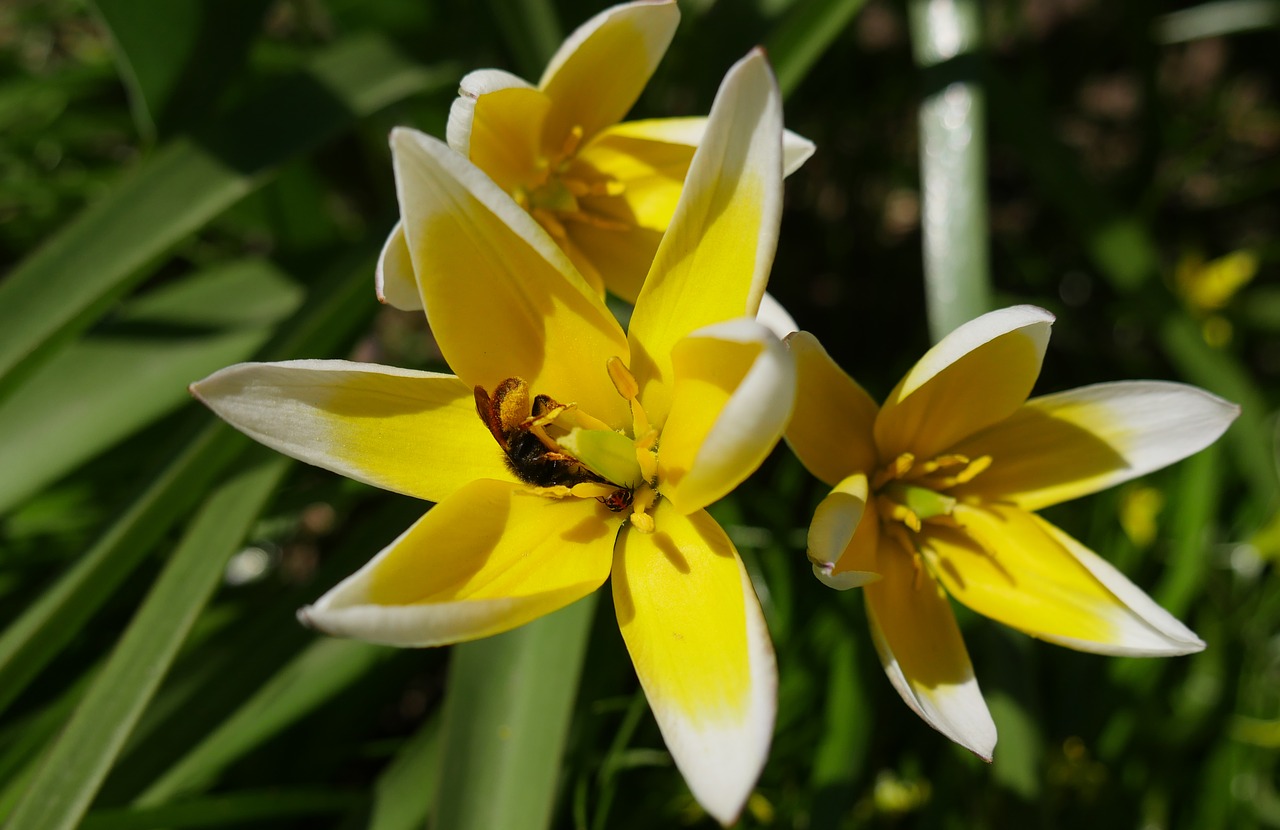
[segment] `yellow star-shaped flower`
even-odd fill
[[[494,69],[477,70],[464,77],[446,129],[449,145],[468,158],[538,222],[596,291],[608,290],[634,304],[663,234],[673,215],[690,162],[706,131],[705,117],[642,120],[619,123],[635,103],[673,37],[680,15],[674,0],[644,0],[608,8],[578,28],[554,55],[536,86],[507,72]],[[378,264],[378,296],[398,309],[420,309],[413,266],[402,225],[395,226]],[[794,133],[784,132],[784,173],[798,169],[814,150],[812,143]],[[770,300],[765,301],[771,312],[779,308]]]
[[[905,702],[935,729],[989,760],[997,738],[947,597],[1030,635],[1080,650],[1119,655],[1180,655],[1203,649],[1203,642],[1103,559],[1033,512],[1133,478],[1193,454],[1217,439],[1239,412],[1237,407],[1195,387],[1156,381],[1105,383],[1027,400],[1038,374],[1054,317],[1040,308],[1022,305],[986,314],[951,333],[924,356],[879,406],[836,365],[812,336],[799,331],[786,339],[796,357],[799,382],[795,412],[785,437],[809,470],[834,488],[816,510],[809,532],[809,555],[818,578],[837,589],[864,586],[872,635],[886,672]]]
[[[794,362],[784,345],[754,319],[766,284],[780,221],[782,138],[780,93],[762,54],[757,51],[732,68],[718,94],[674,217],[653,262],[626,334],[567,257],[488,176],[446,145],[413,130],[396,130],[391,138],[404,231],[433,333],[456,376],[323,359],[231,366],[192,386],[194,394],[239,430],[282,452],[371,484],[439,503],[367,565],[299,613],[307,623],[334,634],[401,646],[433,646],[488,636],[522,624],[593,592],[610,577],[619,626],[675,763],[706,810],[727,825],[738,815],[765,761],[775,710],[776,666],[759,605],[734,546],[703,507],[726,494],[755,469],[782,435],[794,396]]]

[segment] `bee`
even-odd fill
[[[605,479],[588,469],[575,458],[558,449],[542,428],[556,411],[566,408],[545,394],[538,394],[530,403],[527,382],[520,378],[508,378],[497,387],[491,397],[482,387],[476,386],[473,391],[477,412],[503,451],[508,469],[521,481],[537,487],[573,486],[585,482],[609,484]],[[633,496],[631,488],[619,487],[609,495],[596,499],[611,511],[620,512],[630,506]]]

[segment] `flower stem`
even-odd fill
[[[919,112],[922,218],[926,304],[931,336],[935,342],[959,325],[991,309],[992,303],[987,244],[988,235],[985,160],[984,94],[978,79],[978,53],[981,43],[980,9],[977,0],[912,0],[909,5],[914,57],[922,73],[926,93]]]

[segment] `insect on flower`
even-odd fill
[[[505,380],[495,389],[492,397],[480,386],[475,386],[474,393],[477,412],[492,434],[505,455],[508,468],[521,481],[540,488],[571,487],[581,483],[609,484],[606,479],[590,470],[576,458],[564,450],[547,431],[559,417],[568,413],[572,407],[557,402],[548,395],[539,394],[530,401],[527,381],[514,377]],[[613,512],[621,512],[633,503],[633,488],[619,487],[611,493],[596,499]]]

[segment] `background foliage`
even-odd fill
[[[708,826],[670,763],[604,602],[586,601],[522,632],[461,650],[397,651],[318,637],[295,624],[294,613],[405,528],[425,507],[259,451],[188,400],[185,384],[238,359],[341,356],[423,368],[439,362],[421,318],[376,306],[371,263],[397,212],[385,136],[399,123],[439,135],[461,74],[494,65],[534,78],[561,38],[602,4],[583,0],[182,0],[13,0],[0,6],[0,422],[0,809],[12,828],[420,827],[434,809],[443,827],[484,826],[485,809],[510,810],[522,826],[584,829]],[[1142,376],[1192,381],[1245,405],[1242,417],[1217,447],[1144,481],[1053,510],[1052,518],[1119,566],[1210,644],[1196,657],[1149,662],[1073,654],[962,614],[962,624],[1001,735],[994,765],[984,765],[919,723],[887,685],[871,649],[857,591],[836,595],[809,577],[802,535],[821,488],[783,448],[715,514],[730,530],[753,574],[780,658],[780,702],[774,751],[742,823],[746,827],[1280,827],[1280,588],[1275,407],[1280,403],[1280,112],[1275,48],[1280,2],[1225,0],[1193,6],[1065,0],[991,0],[979,10],[984,46],[955,62],[915,64],[909,9],[889,0],[690,0],[675,43],[636,110],[643,116],[705,113],[724,70],[753,44],[766,43],[787,96],[787,125],[818,142],[819,153],[792,179],[771,289],[868,389],[882,395],[928,344],[920,217],[923,190],[947,184],[921,172],[917,118],[922,100],[965,80],[986,97],[986,194],[961,194],[980,215],[964,245],[988,250],[996,304],[1032,301],[1059,315],[1039,391]],[[504,754],[467,731],[478,724],[506,741]]]

